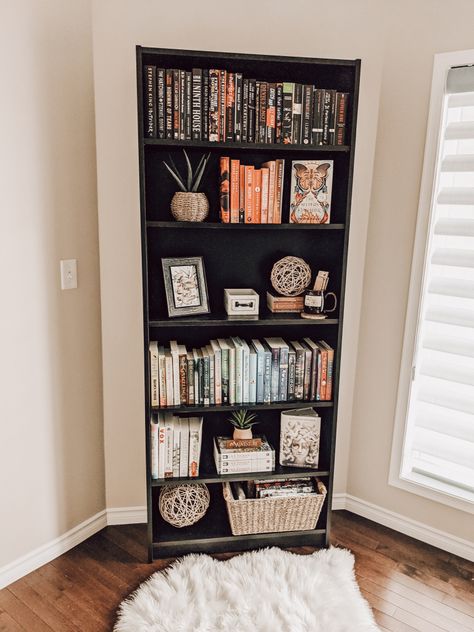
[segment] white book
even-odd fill
[[[227,343],[229,347],[229,404],[236,404],[236,350],[234,345],[231,339],[227,339]]]
[[[188,418],[179,418],[180,447],[179,477],[188,477],[189,465],[189,422]]]
[[[207,344],[206,348],[209,358],[210,387],[210,405],[215,405],[215,358],[212,346],[211,344]]]
[[[274,337],[266,337],[264,339],[270,350],[272,355],[271,374],[271,394],[270,392],[271,402],[275,402],[279,401],[280,370],[280,338]]]
[[[243,390],[242,399],[243,403],[250,403],[250,369],[249,365],[250,357],[250,352],[248,343],[244,339],[239,338],[239,342],[243,348],[243,361],[242,380]]]
[[[189,422],[189,477],[199,477],[199,467],[201,446],[202,434],[202,429],[203,417],[190,417]]]
[[[165,436],[166,436],[164,415],[160,414],[158,416],[158,442],[159,440],[158,449],[158,478],[162,479],[164,478],[165,450]]]
[[[173,373],[173,400],[175,406],[180,406],[180,385],[179,362],[179,346],[176,340],[172,340],[170,343],[170,350],[172,359]]]
[[[244,351],[242,346],[238,337],[231,337],[231,341],[234,347],[235,351],[235,403],[239,404],[243,403],[243,363]]]
[[[180,475],[181,444],[180,425],[179,421],[179,417],[173,416],[173,452],[172,465],[173,477],[179,477]]]
[[[225,404],[229,404],[229,390],[230,378],[229,359],[230,347],[228,343],[225,339],[218,339],[219,347],[221,351],[221,383],[222,401],[221,403]]]
[[[249,352],[249,403],[253,404],[257,402],[257,354],[256,350],[252,347]]]
[[[165,361],[166,383],[166,406],[174,406],[174,399],[173,376],[173,366],[171,353],[167,348],[165,351]]]
[[[280,465],[286,466],[303,467],[317,469],[319,462],[319,453],[321,426],[321,419],[317,413],[311,408],[305,408],[301,409],[289,410],[281,412],[280,433],[280,453],[279,457]]]
[[[152,479],[159,479],[158,460],[159,433],[158,426],[158,420],[151,416],[150,425],[150,450],[151,475]]]
[[[251,343],[256,352],[257,356],[256,384],[256,403],[264,403],[264,381],[265,359],[265,350],[261,342],[257,339],[252,339]]]
[[[221,348],[217,340],[211,340],[210,343],[213,351],[214,357],[214,381],[215,391],[214,396],[216,405],[222,404],[222,355]]]
[[[166,407],[167,403],[167,395],[166,376],[166,372],[165,351],[164,346],[159,346],[158,351],[158,361],[159,383],[159,403],[160,407]]]
[[[158,341],[150,341],[149,346],[150,375],[150,398],[152,407],[157,407],[159,404],[159,380],[158,357]]]
[[[165,413],[165,437],[164,460],[164,478],[173,478],[173,430],[174,426],[173,419],[173,415],[170,413]]]

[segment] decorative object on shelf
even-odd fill
[[[173,526],[180,528],[193,525],[197,522],[205,515],[210,503],[210,494],[206,485],[201,483],[188,483],[174,486],[167,485],[163,486],[160,492],[159,501],[159,507],[160,513],[164,520]]]
[[[335,293],[325,291],[328,284],[329,274],[327,271],[319,271],[312,290],[307,290],[304,297],[304,309],[301,315],[303,318],[312,319],[324,319],[328,313],[334,312],[337,307],[337,298]],[[334,302],[332,309],[325,308],[325,299],[330,296],[331,296]]]
[[[224,288],[224,305],[226,313],[231,317],[236,317],[234,318],[253,316],[258,318],[259,310],[259,295],[255,290],[243,288],[244,289]]]
[[[210,313],[207,287],[202,257],[189,257],[187,258],[162,258],[162,264],[168,311],[169,317],[183,316]]]
[[[246,409],[242,409],[234,411],[229,419],[230,423],[234,426],[233,437],[235,440],[242,439],[252,439],[252,427],[260,422],[255,421],[256,415],[250,412]]]
[[[300,294],[307,288],[311,281],[311,268],[304,260],[298,257],[290,256],[286,256],[276,262],[273,266],[271,273],[271,283],[275,290],[280,294],[286,296],[296,296]]]
[[[169,164],[163,160],[164,165],[170,174],[178,184],[180,191],[176,192],[173,197],[171,203],[171,211],[173,216],[177,221],[200,222],[204,220],[208,216],[209,210],[209,204],[206,195],[198,190],[207,165],[210,157],[210,153],[202,156],[195,170],[193,170],[190,160],[184,148],[183,152],[186,162],[187,173],[185,177],[180,173],[170,155],[169,158]]]
[[[270,311],[274,313],[299,313],[303,310],[304,304],[304,296],[278,296],[267,291],[267,306]]]
[[[303,467],[317,469],[318,467],[321,426],[321,419],[317,413],[311,408],[290,410],[281,412],[280,433],[280,454],[279,458],[280,464],[284,466]]]
[[[330,210],[332,187],[332,179],[333,161],[306,160],[306,161],[292,161],[292,173],[290,207],[290,223],[307,224],[328,224],[330,220]]]

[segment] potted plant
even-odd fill
[[[202,156],[195,170],[193,170],[190,160],[185,150],[183,149],[184,156],[186,161],[186,176],[182,175],[176,166],[170,155],[169,158],[169,164],[163,160],[163,164],[179,186],[180,190],[174,194],[171,203],[171,211],[174,218],[178,221],[202,221],[208,216],[209,210],[209,204],[206,195],[198,190],[200,185],[211,153]]]
[[[233,433],[233,437],[235,440],[244,439],[252,439],[252,427],[259,422],[254,420],[256,419],[256,415],[245,409],[241,409],[233,412],[229,420],[234,427]]]

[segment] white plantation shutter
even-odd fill
[[[474,66],[449,69],[443,108],[443,122],[436,170],[415,348],[401,476],[410,480],[423,483],[474,502]]]

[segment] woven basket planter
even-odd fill
[[[201,222],[209,215],[209,204],[206,196],[204,193],[196,192],[176,192],[173,197],[171,203],[171,212],[175,220],[179,221],[194,222]]]
[[[277,497],[273,498],[234,500],[229,483],[223,483],[223,493],[226,504],[232,535],[243,535],[276,532],[311,530],[315,529],[327,492],[323,483],[317,480],[319,494],[304,494],[287,497]]]

